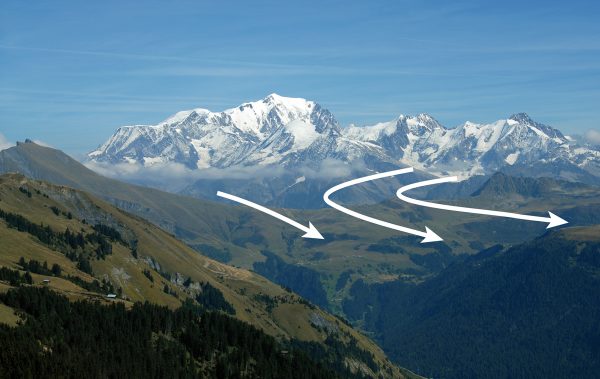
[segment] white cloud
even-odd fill
[[[287,175],[295,176],[304,176],[310,179],[333,178],[348,177],[355,170],[363,167],[356,164],[351,165],[335,159],[325,159],[316,167],[302,166],[291,171],[281,166],[237,166],[221,169],[217,168],[197,169],[191,169],[180,163],[168,163],[151,166],[146,166],[136,163],[124,163],[112,164],[90,161],[84,162],[86,167],[102,175],[116,179],[145,185],[173,192],[177,192],[199,180],[260,180],[264,178],[280,178]]]
[[[591,129],[592,130],[588,130],[585,134],[585,139],[589,142],[593,144],[600,144],[600,131]]]
[[[43,141],[39,140],[33,140],[34,143],[41,146],[50,148],[54,148],[55,147]]]
[[[104,176],[120,180],[137,183],[170,191],[177,191],[194,182],[194,171],[193,171],[181,164],[175,163],[171,163],[159,166],[152,166],[148,167],[138,164],[123,163],[115,164],[88,161],[83,164],[90,169]]]
[[[0,133],[0,150],[3,150],[11,147],[15,144],[9,141],[8,141],[4,135]]]
[[[302,174],[308,178],[313,179],[326,179],[343,178],[351,176],[353,171],[359,171],[365,169],[363,161],[355,161],[351,165],[346,162],[330,158],[326,158],[316,167],[312,167],[306,166],[299,169]]]

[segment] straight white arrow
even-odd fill
[[[442,239],[427,227],[425,227],[425,232],[401,226],[367,216],[344,207],[336,203],[329,199],[332,194],[337,191],[354,185],[382,178],[413,172],[413,167],[402,169],[376,174],[356,179],[336,185],[325,192],[323,198],[326,203],[333,208],[344,213],[367,222],[371,223],[391,229],[419,236],[425,238],[420,242],[422,243],[442,241]]]
[[[305,234],[301,236],[304,238],[321,239],[325,239],[314,226],[309,221],[309,226],[307,227],[285,216],[258,204],[252,202],[244,199],[224,192],[218,191],[217,196],[225,198],[245,205],[260,211],[278,219],[295,227],[305,232]]]
[[[457,212],[477,214],[486,215],[509,218],[548,223],[547,229],[566,224],[569,222],[548,211],[549,217],[544,217],[525,215],[499,211],[472,208],[447,205],[418,200],[407,197],[402,193],[417,188],[438,184],[459,181],[455,175],[451,177],[447,177],[429,180],[411,184],[400,188],[397,192],[397,196],[402,200],[409,203],[421,206]]]

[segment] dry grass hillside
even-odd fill
[[[99,259],[88,252],[92,275],[83,271],[61,248],[41,241],[32,234],[10,227],[5,220],[0,220],[0,266],[22,270],[19,260],[46,262],[48,268],[56,264],[63,268],[60,277],[32,274],[34,285],[46,285],[74,299],[89,298],[104,301],[122,301],[130,304],[137,301],[146,301],[176,307],[185,299],[193,299],[203,292],[205,283],[219,290],[225,299],[235,310],[235,317],[251,324],[280,339],[292,339],[322,343],[330,336],[349,346],[354,345],[371,354],[379,369],[377,374],[356,356],[348,356],[346,364],[371,376],[382,374],[386,377],[403,377],[402,371],[389,362],[383,353],[372,341],[348,326],[341,320],[310,304],[298,296],[252,272],[220,263],[199,254],[170,234],[140,218],[129,214],[87,193],[30,179],[18,174],[8,174],[0,177],[0,209],[6,213],[19,215],[32,223],[49,227],[52,231],[78,233],[89,235],[94,233],[94,226],[104,225],[120,233],[120,241],[111,241],[112,252]],[[109,300],[102,291],[86,289],[81,282],[90,283],[94,280],[110,284],[119,295],[117,300]],[[15,324],[18,320],[10,309],[1,308],[0,317],[4,322]],[[9,287],[5,282],[0,289],[4,291]]]

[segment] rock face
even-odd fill
[[[229,175],[214,175],[215,170],[235,169],[254,173],[235,182],[237,194],[252,192],[247,186],[259,189],[266,201],[286,206],[299,206],[275,199],[290,196],[289,189],[305,192],[310,184],[305,180],[307,172],[314,174],[312,180],[320,181],[349,176],[351,172],[367,172],[409,165],[433,175],[456,175],[462,178],[501,171],[531,176],[542,175],[598,184],[600,175],[600,149],[592,144],[579,143],[554,128],[534,121],[526,114],[520,113],[490,124],[465,123],[455,128],[446,128],[429,115],[401,116],[394,120],[369,126],[341,128],[331,112],[312,101],[272,94],[261,100],[218,112],[213,112],[201,108],[179,112],[157,125],[123,126],[104,144],[87,156],[90,162],[106,165],[129,164],[145,167],[158,167],[171,163],[178,163],[195,172],[211,168],[213,175],[189,186],[182,192],[196,196],[212,197],[215,187],[227,189],[227,183],[231,182]]]

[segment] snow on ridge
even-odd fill
[[[157,127],[167,125],[179,123],[183,121],[187,118],[194,113],[200,114],[204,114],[211,113],[208,109],[200,108],[194,108],[196,109],[182,111],[178,112],[164,120],[155,126]]]
[[[529,129],[530,129],[536,133],[539,136],[543,138],[549,139],[550,137],[542,131],[541,130],[537,128],[532,125],[528,125]]]
[[[224,168],[236,165],[303,164],[332,158],[347,162],[368,157],[370,162],[384,162],[388,164],[408,164],[434,174],[466,176],[496,170],[501,166],[558,160],[573,162],[581,167],[582,162],[600,162],[600,152],[586,148],[581,150],[579,145],[565,137],[557,130],[535,122],[525,114],[518,114],[490,123],[467,122],[454,128],[446,128],[431,116],[423,113],[413,116],[400,115],[392,120],[364,126],[351,125],[339,130],[333,115],[313,101],[272,94],[261,100],[250,102],[219,112],[214,112],[201,108],[176,113],[157,125],[129,126],[119,128],[115,134],[99,148],[88,155],[89,159],[107,162],[134,162],[147,166],[173,162],[181,163],[192,169]]]
[[[368,141],[375,141],[380,137],[382,133],[388,136],[392,134],[396,131],[396,126],[400,118],[385,122],[381,122],[373,125],[363,126],[356,126],[354,125],[344,128],[342,132],[346,137],[356,139],[367,142]]]
[[[320,135],[316,130],[314,126],[310,123],[306,123],[305,121],[296,119],[291,121],[284,126],[285,130],[293,135],[294,139],[294,148],[297,150],[306,148],[312,144]]]
[[[517,160],[520,154],[519,152],[515,152],[508,155],[505,159],[506,163],[507,163],[510,165],[514,165],[514,164]]]

